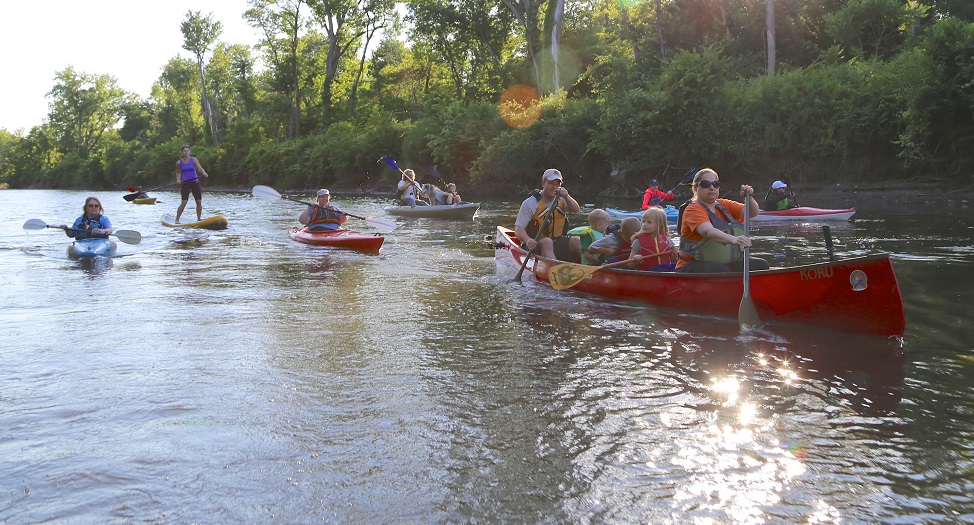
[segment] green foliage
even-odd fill
[[[765,75],[765,4],[741,0],[679,0],[657,3],[607,1],[568,4],[559,50],[562,89],[555,89],[550,47],[554,4],[413,0],[405,4],[411,31],[400,40],[390,2],[287,2],[252,0],[246,16],[265,36],[257,48],[218,42],[214,31],[187,28],[184,41],[197,60],[174,57],[165,64],[148,100],[141,100],[117,88],[112,77],[80,74],[69,68],[57,74],[48,121],[21,135],[0,134],[0,180],[14,186],[125,186],[161,184],[172,180],[180,146],[189,142],[217,185],[241,186],[264,183],[293,189],[322,186],[388,188],[398,176],[376,160],[387,154],[416,169],[433,165],[468,196],[479,192],[518,193],[537,186],[539,173],[548,166],[561,169],[573,190],[629,189],[648,176],[664,176],[669,169],[706,165],[758,181],[784,168],[808,181],[972,172],[974,161],[974,29],[964,2],[877,0],[776,0],[777,74]],[[379,27],[386,27],[384,39],[363,63],[361,50]],[[217,23],[192,11],[185,22]],[[542,90],[544,97],[521,96],[523,86]],[[332,15],[341,17],[341,27],[328,25]],[[204,91],[213,107],[204,115]]]

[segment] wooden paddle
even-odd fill
[[[645,258],[655,257],[669,252],[665,251],[643,256],[638,255],[629,259],[599,266],[595,266],[572,263],[565,263],[556,265],[550,268],[548,276],[552,288],[556,290],[568,289],[583,281],[596,272],[605,269],[624,265],[635,262],[639,262]]]
[[[139,244],[143,238],[140,232],[132,230],[115,230],[109,235],[117,238],[121,241],[128,244]],[[28,230],[41,230],[46,228],[59,229],[63,228],[60,226],[54,226],[48,225],[45,221],[38,219],[29,219],[23,224],[23,229]],[[73,228],[66,228],[73,231],[89,231],[87,230]]]
[[[283,196],[274,189],[268,186],[260,185],[252,187],[252,194],[258,197],[269,200],[285,200],[294,202],[317,208],[326,208],[316,203],[308,202]],[[381,231],[391,231],[398,227],[396,223],[390,220],[381,218],[368,218],[341,211],[344,215],[363,220],[371,226]]]
[[[405,175],[404,170],[401,169],[396,162],[396,161],[389,156],[385,156],[384,159],[387,165],[400,172],[404,177]],[[426,199],[429,205],[432,205],[430,198],[424,191],[421,185],[418,184],[415,180],[411,180],[411,184],[415,186],[419,194],[425,199]]]
[[[159,187],[146,190],[137,190],[133,188],[126,188],[131,192],[135,192],[122,196],[127,201],[132,201],[138,198],[142,193],[146,193],[149,191],[155,191],[161,189],[179,184],[180,183],[171,183]]]
[[[743,255],[744,259],[743,274],[744,291],[739,309],[739,321],[741,333],[748,333],[758,328],[761,324],[761,319],[750,295],[749,254],[749,247],[745,246]],[[744,235],[749,236],[749,221],[750,195],[745,196],[744,213]]]

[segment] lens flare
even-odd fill
[[[501,117],[510,128],[523,129],[529,127],[537,121],[541,114],[541,98],[535,89],[526,85],[514,85],[506,90],[501,96],[498,110]]]

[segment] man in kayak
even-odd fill
[[[770,190],[765,199],[764,204],[762,209],[766,211],[772,211],[789,209],[798,207],[797,199],[793,191],[791,191],[787,184],[779,180],[773,182]]]
[[[646,210],[653,206],[662,206],[663,201],[672,201],[675,197],[673,193],[665,192],[659,189],[659,180],[655,178],[651,180],[649,187],[645,191],[642,204],[642,210]]]
[[[542,257],[579,263],[581,256],[581,241],[579,237],[568,235],[569,228],[566,213],[576,213],[580,211],[580,206],[577,202],[562,185],[562,173],[556,169],[548,169],[542,175],[542,189],[533,191],[531,195],[522,202],[515,224],[515,233],[522,246],[531,251],[540,251]]]
[[[310,206],[299,217],[299,222],[304,225],[308,231],[337,230],[346,222],[348,218],[346,214],[337,207],[330,205],[330,193],[328,189],[320,189],[317,193],[316,198],[317,206]]]

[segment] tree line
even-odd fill
[[[770,181],[782,170],[805,183],[959,177],[970,183],[974,167],[974,4],[966,0],[475,0],[408,0],[399,10],[393,0],[249,0],[245,18],[262,36],[256,47],[221,42],[222,25],[213,13],[187,12],[179,30],[191,58],[171,57],[146,99],[122,90],[110,74],[80,72],[69,66],[55,74],[46,121],[28,130],[0,130],[0,182],[12,187],[114,188],[170,182],[181,145],[190,144],[221,186],[389,188],[399,177],[377,159],[389,154],[406,166],[459,183],[464,194],[507,195],[533,188],[545,167],[561,168],[571,186],[620,195],[643,189],[650,178],[676,182],[690,166],[706,166],[753,182]]]

